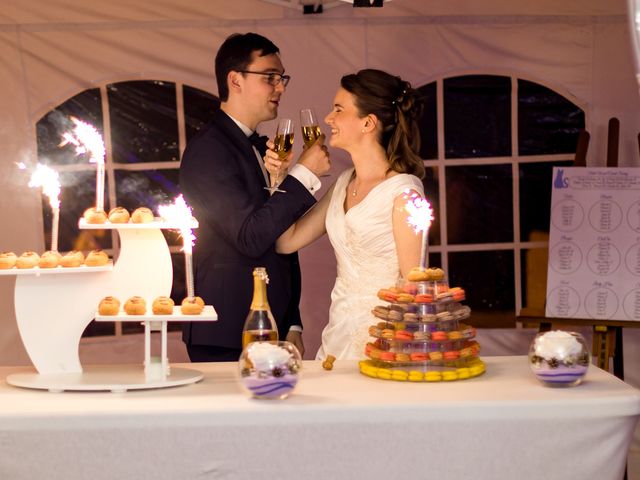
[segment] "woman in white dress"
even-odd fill
[[[343,173],[320,201],[303,217],[277,240],[276,249],[282,253],[295,252],[327,233],[335,251],[337,262],[337,277],[332,293],[329,321],[322,334],[322,345],[317,354],[317,359],[324,359],[329,353],[339,359],[362,359],[368,337],[368,326],[374,321],[370,310],[378,303],[377,290],[394,285],[398,279],[420,263],[421,237],[407,224],[407,213],[404,208],[409,194],[424,195],[421,178],[424,174],[424,165],[418,153],[419,135],[415,119],[419,112],[418,95],[409,83],[380,70],[368,69],[343,77],[331,111],[324,120],[331,129],[330,145],[345,150],[350,154],[354,166]],[[265,158],[269,171],[274,172],[282,165],[271,150]]]

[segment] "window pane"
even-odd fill
[[[521,164],[519,170],[520,212],[520,235],[522,241],[530,241],[533,232],[549,232],[551,198],[552,170],[554,166],[571,166],[573,161],[562,162]]]
[[[71,250],[82,250],[85,254],[92,249],[110,249],[112,245],[111,236],[109,230],[79,230],[78,225],[79,220],[86,209],[95,205],[95,179],[96,175],[94,171],[80,171],[76,172],[66,172],[60,173],[61,192],[60,218],[59,223],[59,250],[63,252]],[[43,199],[43,214],[46,249],[50,248],[52,214],[48,202]],[[108,180],[105,178],[105,190],[108,190]]]
[[[199,131],[201,127],[209,121],[214,111],[218,109],[220,104],[219,99],[215,96],[205,91],[184,85],[183,90],[185,121],[185,130],[187,142]]]
[[[439,252],[431,252],[430,250],[428,257],[428,266],[434,268],[439,267],[437,268],[442,268],[442,254]]]
[[[566,153],[575,153],[579,131],[585,127],[585,120],[584,113],[581,109],[561,95],[541,85],[523,80],[518,80],[518,131],[519,155],[526,155]]]
[[[512,184],[511,165],[485,165],[479,166],[446,167],[447,229],[449,243],[457,244],[507,242],[513,241]]]
[[[437,135],[437,108],[436,91],[437,85],[435,81],[419,88],[418,89],[422,96],[423,104],[423,111],[421,116],[418,121],[421,137],[420,156],[424,159],[437,159],[438,152]]]
[[[62,139],[62,134],[73,129],[73,124],[69,117],[73,116],[92,125],[102,134],[103,132],[101,99],[99,89],[89,89],[71,98],[46,114],[36,124],[38,155],[39,162],[52,165],[74,164],[81,163],[89,163],[89,158],[85,156],[77,156],[74,145],[59,146]]]
[[[526,249],[521,251],[522,291],[522,307],[530,309],[540,312],[544,311],[546,299],[546,288],[548,257],[548,248],[542,248],[540,249]],[[548,241],[548,233],[538,232],[534,233],[533,240],[540,241]]]
[[[173,161],[178,161],[179,157],[175,84],[161,81],[132,81],[107,85],[110,112],[113,158],[115,163],[127,163]]]
[[[466,298],[466,303],[472,310],[471,322],[474,323],[474,315],[483,316],[488,313],[507,312],[513,311],[515,303],[513,250],[498,250],[496,251],[457,252],[449,252],[449,279],[451,286],[459,286],[465,290]]]
[[[429,230],[429,245],[440,245],[440,220],[438,171],[438,167],[426,167],[425,172],[425,176],[423,179],[423,184],[426,197],[432,207],[434,219]]]
[[[485,75],[469,75],[444,80],[445,158],[454,158],[506,156],[511,155],[511,109],[510,105],[511,81],[509,77]]]

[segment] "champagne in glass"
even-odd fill
[[[274,141],[275,147],[275,151],[279,156],[282,161],[285,161],[292,149],[294,139],[293,126],[293,120],[284,118],[280,120],[278,123],[276,134]],[[275,177],[272,181],[272,187],[264,187],[271,192],[280,192],[285,193],[285,191],[278,188],[280,181],[280,170],[278,170]]]
[[[310,108],[300,110],[300,117],[303,139],[306,148],[310,147],[321,135],[321,132],[315,112]]]

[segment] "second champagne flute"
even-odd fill
[[[308,148],[315,143],[315,142],[322,134],[317,118],[313,109],[311,108],[300,109],[300,118],[303,140],[306,148]],[[329,174],[321,174],[320,177],[325,177],[330,176]]]
[[[314,111],[310,108],[300,109],[300,119],[303,138],[306,147],[308,148],[321,136],[321,131]]]
[[[292,149],[294,137],[293,128],[293,120],[285,118],[280,120],[279,120],[274,141],[275,146],[274,150],[279,156],[281,161],[285,161]],[[280,169],[277,170],[275,178],[272,181],[271,187],[264,187],[272,193],[277,192],[285,193],[285,191],[278,188],[280,181]]]

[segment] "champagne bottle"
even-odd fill
[[[249,312],[244,325],[242,339],[242,347],[245,348],[249,343],[257,341],[278,341],[278,333],[276,324],[268,304],[266,286],[268,282],[267,270],[263,267],[256,267],[253,272],[254,284],[254,289],[253,298]]]

